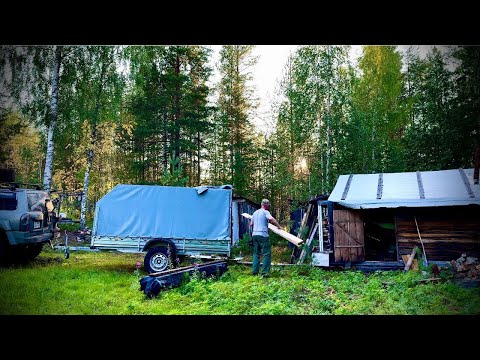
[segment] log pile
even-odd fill
[[[452,260],[451,263],[455,272],[454,278],[476,279],[480,279],[480,263],[476,257],[472,257],[468,256],[464,252],[461,257],[456,260]]]

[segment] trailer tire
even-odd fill
[[[149,273],[159,272],[164,271],[172,267],[173,263],[172,254],[169,254],[167,247],[160,246],[149,249],[144,259],[144,269]]]

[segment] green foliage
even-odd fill
[[[62,224],[58,224],[58,226],[62,232],[66,230],[66,231],[73,232],[80,230],[80,224],[78,223],[66,223]]]
[[[63,253],[45,249],[33,263],[0,269],[0,314],[7,314],[173,314],[399,314],[415,314],[419,315],[438,314],[480,314],[480,288],[465,289],[450,282],[422,284],[417,281],[421,275],[415,272],[377,272],[366,275],[356,271],[329,271],[308,266],[272,267],[271,278],[263,279],[249,275],[252,269],[239,265],[230,265],[227,272],[216,278],[207,278],[197,275],[185,278],[180,287],[162,291],[157,298],[147,299],[139,289],[139,279],[145,275],[143,269],[136,270],[135,263],[142,260],[142,254],[72,252],[69,259],[65,261]]]
[[[118,183],[156,184],[182,186],[233,184],[235,193],[259,202],[264,197],[271,199],[273,215],[285,226],[289,222],[290,201],[305,200],[315,194],[330,192],[340,174],[448,169],[473,166],[473,150],[480,142],[480,74],[478,47],[460,46],[432,49],[422,58],[413,46],[403,56],[395,46],[365,46],[357,64],[349,58],[350,46],[300,46],[290,57],[271,105],[272,117],[264,117],[267,130],[260,133],[253,124],[257,102],[251,83],[256,59],[251,45],[222,46],[218,67],[220,78],[217,84],[209,84],[212,69],[209,64],[211,48],[199,46],[62,46],[58,101],[58,120],[54,135],[53,188],[61,190],[83,189],[89,150],[93,150],[88,197],[87,219],[92,219],[95,202]],[[4,46],[0,47],[0,82],[2,104],[12,104],[18,113],[2,107],[0,115],[0,162],[14,168],[20,181],[35,182],[41,179],[45,160],[46,128],[50,122],[52,71],[56,50],[55,46]],[[79,218],[77,206],[66,206],[70,216]]]
[[[253,246],[249,245],[250,239],[249,233],[245,233],[241,239],[239,239],[239,241],[236,246],[232,249],[232,257],[239,256],[250,256],[253,254]]]
[[[236,195],[243,196],[250,196],[253,192],[249,189],[253,179],[255,162],[253,161],[255,149],[252,132],[252,112],[256,106],[256,102],[252,92],[250,83],[252,79],[252,67],[257,62],[257,58],[251,55],[255,46],[247,45],[224,45],[220,52],[219,69],[221,77],[219,85],[219,94],[217,102],[217,110],[214,115],[213,130],[210,139],[211,157],[212,165],[210,181],[214,183],[232,184]]]
[[[42,155],[41,139],[39,131],[22,118],[18,113],[0,108],[0,143],[0,167],[5,168],[11,168],[15,170],[15,181],[29,183],[41,183],[40,174],[40,165],[43,154]]]
[[[144,46],[126,48],[126,54],[130,62],[132,86],[126,97],[125,115],[131,118],[134,125],[130,132],[124,132],[119,142],[125,150],[127,162],[126,166],[131,181],[168,184],[184,184],[192,186],[201,184],[200,163],[206,156],[203,142],[210,129],[209,117],[211,110],[207,102],[209,91],[207,83],[211,70],[207,63],[210,50],[202,46]]]

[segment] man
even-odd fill
[[[263,256],[262,265],[262,277],[267,277],[271,266],[271,244],[269,239],[268,226],[268,221],[279,228],[281,227],[275,218],[269,213],[270,204],[268,199],[263,199],[261,203],[261,208],[255,211],[252,216],[250,224],[252,228],[253,246],[253,260],[252,271],[253,275],[257,275],[259,272],[260,261],[259,256]]]

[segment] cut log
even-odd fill
[[[272,224],[268,223],[268,228],[273,232],[277,234],[288,241],[292,243],[298,247],[303,243],[303,240],[285,231],[278,228]],[[241,215],[248,219],[252,219],[252,215],[251,215],[247,213],[242,213]]]
[[[411,266],[417,250],[418,248],[416,245],[413,249],[409,259],[408,260],[407,264],[405,266],[404,271],[408,271],[410,267]]]

